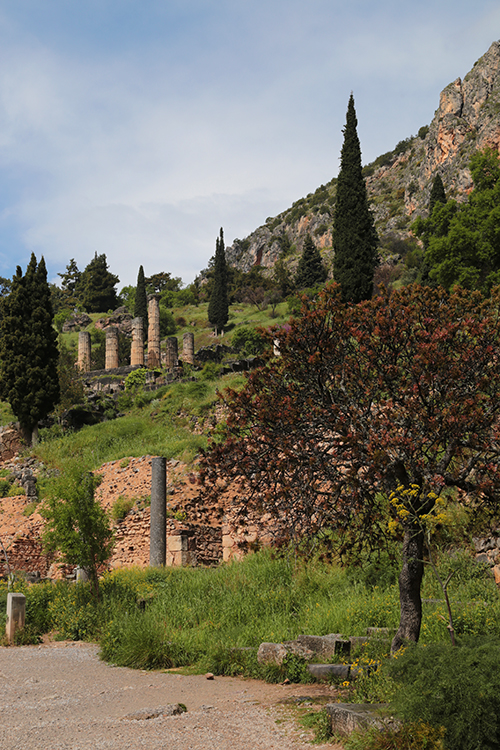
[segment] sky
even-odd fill
[[[50,281],[56,283],[72,257],[82,271],[95,255],[105,253],[110,271],[120,277],[118,288],[136,283],[139,264],[147,276],[166,270],[187,285],[209,264],[221,226],[228,246],[236,238],[242,238],[337,174],[348,98],[353,91],[364,164],[368,163],[431,122],[444,86],[467,73],[500,35],[500,5],[497,0],[378,0],[59,0],[0,0],[0,276],[11,277],[19,264],[24,271],[32,253],[46,261]]]

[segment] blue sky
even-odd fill
[[[140,263],[148,275],[166,270],[189,284],[213,255],[220,226],[224,228],[226,244],[242,237],[337,174],[346,108],[351,89],[355,99],[364,164],[390,149],[431,121],[442,89],[455,78],[464,76],[500,35],[500,7],[497,0],[422,0],[418,3],[401,0],[307,0],[42,0],[0,0],[0,276],[12,276],[18,263],[24,270],[31,254],[44,255],[52,282],[73,257],[82,270],[96,253],[106,253],[110,270],[120,277],[120,285],[135,284]]]

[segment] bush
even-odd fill
[[[232,347],[237,350],[237,352],[243,355],[250,356],[258,355],[263,352],[266,346],[266,340],[261,333],[256,328],[248,327],[238,327],[232,337]]]
[[[407,724],[396,728],[390,727],[380,729],[358,730],[352,733],[348,739],[344,741],[345,750],[444,750],[443,737],[444,732],[442,728],[437,729],[420,721]]]
[[[500,672],[500,644],[493,642],[471,643],[456,647],[446,644],[431,644],[422,647],[416,646],[410,647],[398,658],[390,660],[386,667],[398,686],[390,704],[398,716],[407,721],[421,720],[435,727],[443,726],[446,730],[444,746],[450,750],[491,750],[500,746],[500,692],[498,688],[498,676]]]
[[[128,498],[121,495],[114,501],[111,511],[111,516],[114,521],[119,521],[123,520],[132,508],[135,502],[134,498]]]

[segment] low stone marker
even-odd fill
[[[346,736],[356,729],[361,728],[366,728],[371,726],[382,727],[387,724],[387,720],[383,720],[382,713],[387,707],[383,704],[348,704],[337,703],[335,704],[326,704],[325,709],[330,718],[332,731]]]
[[[14,640],[14,635],[17,630],[24,628],[25,624],[25,608],[26,598],[24,594],[18,593],[8,593],[7,598],[7,611],[6,632],[7,638],[11,644]]]

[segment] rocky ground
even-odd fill
[[[296,720],[301,711],[319,710],[324,703],[335,701],[335,689],[326,685],[270,685],[257,681],[226,677],[186,676],[173,672],[147,672],[109,666],[98,660],[96,645],[82,643],[54,643],[49,645],[0,649],[0,746],[6,750],[121,750],[131,749],[159,750],[167,747],[171,750],[286,750],[311,748],[312,732],[301,727]],[[182,703],[187,711],[173,715],[170,708]],[[339,745],[315,745],[320,750],[342,750]]]

